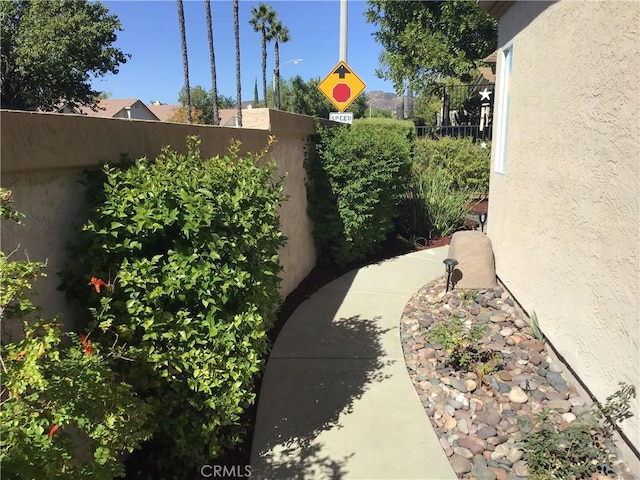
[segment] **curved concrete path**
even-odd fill
[[[407,373],[399,333],[399,322],[405,306],[413,294],[424,285],[444,274],[443,259],[447,256],[448,246],[409,254],[353,271],[326,285],[299,306],[290,318],[278,338],[268,361],[259,400],[251,460],[253,478],[273,480],[282,479],[407,479],[440,480],[457,479],[429,421]]]

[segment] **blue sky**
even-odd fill
[[[124,31],[118,33],[117,47],[133,56],[126,64],[122,65],[117,75],[108,75],[92,81],[95,89],[112,93],[110,98],[138,98],[146,103],[157,99],[165,103],[177,103],[178,94],[183,85],[182,62],[176,0],[122,0],[103,2],[121,21]],[[324,78],[339,61],[340,0],[276,0],[267,2],[276,11],[283,24],[289,28],[291,41],[280,46],[281,78],[287,78],[299,75],[306,80],[315,77]],[[375,26],[365,22],[366,0],[348,0],[348,48],[347,63],[367,86],[367,91],[380,90],[393,93],[392,83],[378,79],[374,74],[382,47],[373,40]],[[218,88],[220,94],[235,98],[235,48],[233,32],[232,0],[211,0]],[[204,4],[203,0],[185,0],[184,4],[191,86],[200,85],[209,90],[211,84]],[[252,6],[256,6],[261,2],[241,0],[239,4],[241,55],[242,99],[246,101],[254,99],[254,83],[257,77],[259,92],[262,92],[261,73],[261,38],[249,24]],[[270,81],[273,68],[273,44],[268,45],[267,81]],[[299,63],[288,62],[294,59],[304,59]]]

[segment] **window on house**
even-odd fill
[[[510,94],[509,89],[510,78],[512,70],[513,52],[513,45],[509,44],[501,49],[500,54],[500,68],[498,78],[498,94],[497,109],[498,107],[496,150],[494,161],[494,172],[502,174],[506,173],[508,138]]]

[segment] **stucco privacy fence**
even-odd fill
[[[265,109],[243,110],[243,128],[192,125],[145,121],[86,117],[79,115],[36,113],[2,110],[0,114],[1,150],[1,185],[13,191],[14,207],[26,215],[23,226],[2,221],[1,248],[6,253],[15,251],[16,259],[28,256],[31,261],[46,261],[48,277],[37,281],[33,287],[38,295],[36,302],[47,316],[62,315],[62,322],[70,322],[70,313],[62,292],[55,290],[60,281],[56,273],[62,270],[68,253],[67,246],[74,237],[83,207],[84,191],[78,181],[83,170],[119,160],[122,153],[127,153],[129,158],[154,157],[166,146],[184,153],[186,149],[185,140],[188,135],[198,135],[201,139],[201,154],[205,157],[225,154],[232,139],[241,141],[241,153],[264,150],[271,134],[277,138],[267,157],[277,160],[277,174],[284,177],[284,187],[288,200],[280,208],[281,228],[288,241],[279,254],[283,266],[281,294],[286,297],[316,264],[316,253],[312,236],[312,225],[306,213],[307,203],[304,164],[304,151],[308,138],[315,130],[314,120],[310,117]]]

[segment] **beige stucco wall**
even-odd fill
[[[306,213],[307,202],[303,161],[305,145],[314,128],[313,120],[309,117],[256,108],[244,121],[245,129],[207,126],[195,126],[147,121],[95,118],[72,115],[2,111],[0,115],[1,141],[0,157],[3,187],[13,190],[16,208],[26,215],[23,227],[3,220],[1,226],[2,251],[10,252],[20,246],[15,254],[18,259],[26,251],[32,261],[48,261],[48,278],[39,280],[36,285],[39,296],[37,301],[50,316],[59,313],[69,316],[63,293],[54,290],[60,281],[56,273],[62,270],[67,253],[66,246],[73,237],[79,213],[83,207],[83,189],[78,183],[81,171],[88,167],[98,167],[107,161],[117,161],[122,153],[127,152],[131,158],[154,157],[166,144],[179,151],[185,151],[185,136],[198,134],[201,138],[201,153],[205,156],[224,155],[232,138],[242,141],[242,152],[263,150],[272,134],[277,140],[267,156],[278,162],[278,174],[284,176],[285,193],[290,198],[280,208],[281,227],[288,240],[287,245],[280,251],[283,268],[281,292],[286,297],[315,266],[316,254],[311,233],[312,225]],[[293,132],[288,129],[290,122],[298,126]]]
[[[488,231],[495,251],[497,274],[528,312],[536,312],[543,331],[578,376],[601,402],[617,390],[620,381],[640,386],[640,259],[639,254],[640,134],[640,2],[583,2],[561,1],[557,3],[517,2],[500,18],[499,47],[513,40],[513,68],[510,80],[510,108],[506,174],[491,173]],[[638,398],[633,404],[634,417],[623,423],[623,431],[636,448],[640,448],[640,411]],[[494,156],[497,140],[494,128]]]

